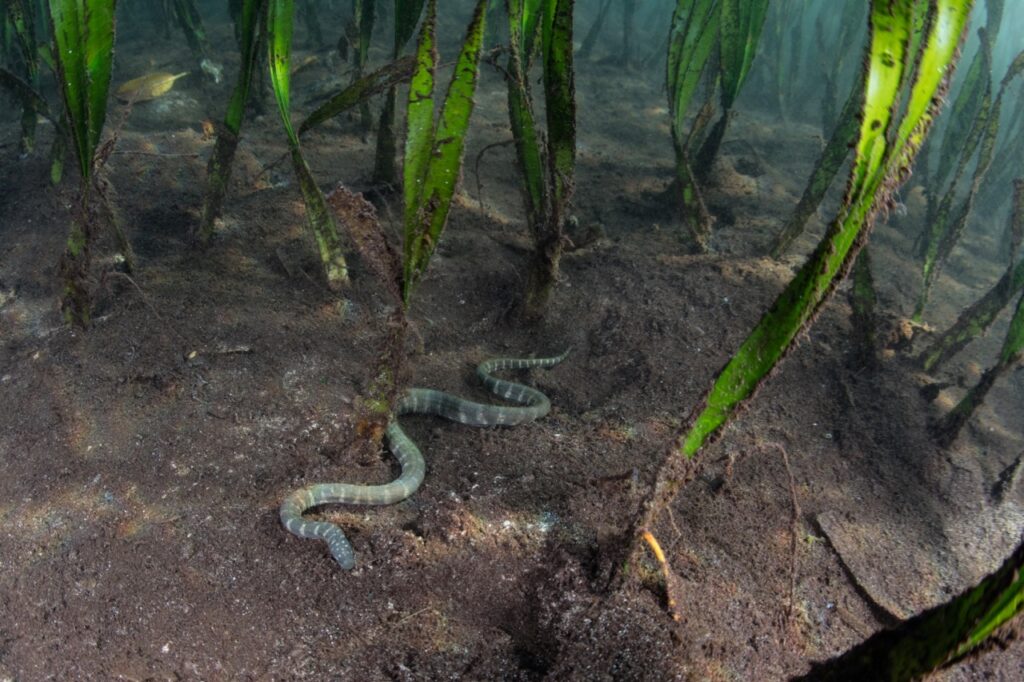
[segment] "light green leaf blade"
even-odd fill
[[[403,175],[404,217],[404,283],[406,297],[413,278],[413,269],[420,243],[419,235],[421,231],[419,208],[422,203],[424,181],[431,154],[434,132],[434,75],[437,59],[435,43],[436,19],[436,0],[429,0],[416,53],[417,66],[409,87]]]
[[[328,285],[336,289],[348,283],[347,265],[341,247],[336,224],[323,195],[302,155],[299,143],[290,119],[290,57],[293,22],[293,0],[269,0],[267,20],[267,42],[269,54],[271,80],[281,117],[288,139],[293,165],[305,203],[307,220],[316,240]]]
[[[521,6],[522,12],[518,31],[520,36],[519,47],[524,65],[529,65],[534,51],[542,14],[542,5],[549,0],[512,0]]]
[[[473,108],[479,72],[479,63],[484,34],[487,0],[480,0],[477,5],[459,56],[439,117],[424,181],[423,202],[422,206],[429,218],[429,251],[436,245],[446,222],[451,201],[460,175],[465,141]]]
[[[547,0],[549,12],[543,31],[544,77],[550,172],[554,179],[554,206],[562,206],[568,202],[573,190],[575,171],[576,143],[576,110],[572,52],[573,0]]]
[[[85,7],[83,11],[85,22],[87,93],[88,91],[89,136],[90,146],[94,149],[98,147],[106,116],[108,94],[112,73],[114,36],[115,30],[115,0],[84,0]]]
[[[114,21],[115,0],[49,0],[50,14],[57,51],[56,58],[60,80],[60,88],[66,107],[70,130],[83,179],[91,177],[93,157],[101,136],[106,114],[106,106],[113,61]]]
[[[248,100],[252,74],[258,61],[257,54],[257,30],[260,16],[266,0],[242,0],[241,17],[239,21],[241,59],[239,76],[229,101],[224,121],[226,127],[236,136],[240,134],[246,104]]]
[[[907,68],[907,49],[911,42],[916,3],[912,0],[874,0],[871,11],[872,35],[865,88],[864,113],[849,188],[843,206],[818,247],[720,373],[703,404],[699,406],[678,444],[681,454],[691,458],[755,390],[809,322],[833,288],[838,275],[845,274],[857,249],[854,244],[863,243],[862,230],[871,224],[878,207],[903,178],[931,122],[969,15],[971,0],[938,0],[930,9],[935,12],[925,47],[919,59],[903,119],[893,120],[893,113],[899,109],[901,87]]]
[[[269,0],[267,19],[268,33],[268,44],[271,82],[288,138],[295,146],[299,143],[292,125],[290,114],[290,58],[294,11],[293,0]]]

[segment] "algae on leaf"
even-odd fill
[[[846,275],[865,241],[879,210],[904,179],[930,127],[958,55],[958,47],[970,14],[972,0],[940,0],[930,4],[911,0],[874,0],[870,10],[871,40],[866,61],[865,96],[854,163],[845,199],[821,242],[714,380],[712,387],[698,403],[660,468],[654,486],[637,518],[630,539],[634,549],[641,532],[650,527],[687,480],[694,475],[694,459],[701,449],[735,414],[787,352],[798,334],[808,327],[823,304],[835,290],[836,283]],[[927,36],[914,37],[919,11],[928,11]]]
[[[435,43],[437,0],[429,0],[416,54],[417,66],[410,85],[408,98],[403,191],[404,199],[403,298],[408,307],[413,289],[425,270],[444,229],[461,169],[466,134],[473,108],[485,25],[486,0],[479,0],[468,28],[448,90],[435,124],[434,103],[434,76],[437,65]]]
[[[793,680],[821,682],[884,680],[899,682],[921,679],[933,672],[956,662],[977,649],[1001,629],[1011,627],[1011,622],[1019,620],[1024,601],[1024,540],[997,570],[956,597],[903,622],[896,628],[879,632],[835,658],[813,665],[809,673]]]

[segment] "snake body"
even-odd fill
[[[398,402],[385,434],[390,449],[400,464],[401,472],[398,478],[384,485],[362,485],[342,483],[316,484],[294,491],[285,499],[280,508],[280,519],[285,528],[297,537],[325,540],[333,557],[343,569],[351,570],[355,563],[354,550],[340,527],[331,522],[306,520],[302,515],[311,508],[326,504],[388,505],[404,500],[416,491],[424,479],[425,463],[420,450],[401,428],[397,419],[400,415],[415,414],[438,415],[457,422],[473,426],[518,425],[544,416],[550,411],[550,401],[542,392],[524,385],[494,377],[492,373],[500,370],[538,367],[549,368],[561,362],[567,355],[568,351],[556,357],[529,359],[499,358],[486,361],[477,366],[477,375],[491,392],[503,398],[521,404],[517,407],[477,403],[441,391],[422,388],[409,388]]]

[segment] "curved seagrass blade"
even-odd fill
[[[672,18],[666,75],[670,114],[672,118],[673,134],[678,136],[680,141],[684,140],[685,120],[693,95],[699,84],[701,75],[716,43],[721,13],[721,4],[715,0],[679,0]]]
[[[435,37],[437,1],[430,0],[417,51],[417,66],[409,91],[404,178],[404,207],[403,298],[408,306],[412,289],[426,268],[446,223],[452,199],[461,168],[465,138],[473,108],[481,50],[484,36],[486,0],[478,1],[435,127],[434,120],[434,76],[437,60]]]
[[[979,107],[965,137],[953,178],[935,213],[930,215],[926,234],[926,245],[922,270],[922,285],[912,319],[920,323],[930,294],[930,290],[943,266],[966,229],[975,199],[992,163],[1000,127],[1002,105],[1007,86],[1024,72],[1024,51],[1020,51],[1007,70],[994,100],[991,96],[991,85],[989,81],[989,58],[981,61],[986,65],[983,79],[986,85],[982,92]],[[959,184],[971,160],[975,158],[975,150],[977,154],[972,177],[965,194]],[[984,31],[979,31],[983,53],[987,52],[988,40]]]
[[[367,101],[372,97],[408,80],[412,77],[416,64],[416,59],[411,56],[397,59],[367,75],[360,78],[331,97],[308,116],[300,126],[298,132],[300,136],[309,130],[355,106]]]
[[[65,104],[69,127],[82,178],[91,178],[93,158],[99,142],[105,120],[113,57],[115,0],[49,0],[50,14],[56,46],[56,62],[60,79],[60,91]]]
[[[509,114],[517,156],[524,187],[528,225],[534,231],[543,219],[546,212],[545,173],[540,141],[532,108],[532,100],[527,72],[530,55],[533,49],[538,23],[540,0],[510,0],[507,4],[509,23],[510,43],[507,82]]]
[[[347,264],[342,251],[337,227],[323,195],[302,155],[298,138],[292,125],[290,110],[290,57],[293,19],[293,0],[269,0],[267,24],[271,82],[289,144],[293,165],[305,203],[307,220],[316,240],[328,285],[335,289],[348,283]]]
[[[987,638],[1019,616],[1024,603],[1024,541],[997,570],[953,599],[903,622],[895,629],[882,631],[837,657],[813,666],[810,672],[793,681],[836,682],[840,680],[884,680],[899,681],[921,679],[936,670],[959,660],[983,644]]]
[[[1013,204],[1008,229],[1010,234],[1009,265],[1001,279],[976,301],[961,313],[955,323],[940,335],[917,358],[924,371],[931,372],[954,356],[975,339],[983,335],[1014,296],[1024,289],[1024,260],[1017,260],[1020,243],[1024,234],[1024,178],[1017,178],[1014,182]]]
[[[565,237],[564,227],[575,186],[576,144],[576,109],[573,58],[573,28],[574,0],[543,0],[540,31],[546,130],[546,183],[543,189],[540,215],[534,214],[532,226],[534,245],[523,306],[524,318],[535,321],[542,316],[559,276],[559,266]],[[537,31],[530,28],[530,17],[524,13],[524,31]],[[523,50],[532,50],[530,39],[524,33]],[[527,172],[529,159],[520,156],[521,167]],[[543,160],[539,147],[536,151],[537,162]],[[527,210],[534,209],[532,201]]]
[[[874,0],[871,13],[872,34],[862,122],[850,184],[843,204],[817,249],[771,307],[720,374],[679,444],[679,452],[689,458],[730,418],[741,402],[748,398],[805,327],[834,288],[836,278],[845,275],[881,205],[899,183],[928,130],[952,65],[969,13],[971,0],[941,0],[933,10],[946,20],[930,22],[931,31],[920,55],[906,53],[913,36],[914,1]],[[896,119],[908,72],[915,62],[917,66],[904,115]]]
[[[722,114],[704,141],[695,159],[695,168],[702,177],[707,177],[722,141],[731,116],[731,110],[736,99],[745,82],[756,53],[767,14],[768,0],[721,0],[721,18],[719,24],[719,79],[721,86],[721,96]]]
[[[719,25],[721,18],[721,3],[716,0],[678,0],[671,22],[667,60],[666,79],[673,145],[675,156],[676,174],[683,217],[688,222],[701,251],[706,249],[711,227],[711,219],[704,205],[690,163],[688,149],[691,135],[686,125],[686,117],[692,100],[714,49],[718,44]]]
[[[40,85],[39,72],[38,40],[36,33],[36,1],[29,4],[29,0],[6,0],[6,11],[0,11],[0,53],[13,71],[8,73],[28,85],[30,91],[37,91]],[[16,92],[15,97],[21,100],[22,106],[20,151],[24,154],[29,153],[35,148],[38,102],[22,93]],[[0,77],[0,85],[7,85],[4,80]]]
[[[115,0],[49,0],[49,12],[55,46],[55,64],[70,136],[80,171],[80,187],[77,207],[72,219],[66,248],[60,267],[64,285],[61,306],[66,321],[85,327],[90,324],[93,293],[89,280],[91,272],[91,246],[99,225],[105,222],[113,229],[127,266],[131,268],[131,248],[103,194],[93,183],[93,172],[102,154],[98,152],[105,119],[113,59]]]
[[[659,471],[656,484],[634,526],[633,547],[637,537],[671,501],[693,471],[688,462],[732,418],[789,349],[794,339],[810,325],[818,311],[850,268],[854,257],[865,242],[878,210],[909,173],[909,167],[929,129],[958,57],[958,48],[970,14],[973,0],[873,0],[870,13],[871,39],[866,66],[865,98],[854,163],[845,199],[820,244],[715,379],[712,387],[692,413]],[[927,34],[915,38],[915,27],[920,11],[927,11]]]
[[[551,221],[559,226],[566,216],[562,214],[574,190],[576,144],[576,110],[574,76],[572,62],[573,0],[547,0],[545,8],[546,14],[542,28],[542,52],[544,63],[544,84],[547,128],[548,132],[548,159],[553,213]]]
[[[404,269],[403,296],[407,299],[415,265],[414,249],[419,246],[416,236],[415,224],[422,199],[422,189],[433,141],[434,117],[434,77],[437,58],[435,43],[437,6],[435,1],[431,0],[428,4],[416,52],[416,68],[409,88],[406,119],[406,134],[403,173],[404,219],[405,234],[403,255]]]
[[[564,241],[564,226],[575,185],[576,139],[576,111],[572,37],[574,8],[574,0],[511,0],[507,4],[510,38],[508,69],[506,75],[510,124],[516,149],[516,157],[521,176],[527,223],[533,236],[534,245],[522,308],[524,318],[531,321],[541,318],[557,279]],[[540,34],[540,54],[543,67],[543,85],[546,138],[539,134],[529,82],[529,62]]]
[[[722,0],[720,32],[721,36],[720,56],[722,103],[724,109],[730,109],[745,82],[757,51],[769,4],[767,0]]]
[[[958,159],[965,154],[970,155],[966,150],[968,144],[977,144],[977,136],[970,133],[983,107],[991,98],[992,49],[1000,29],[1004,0],[986,0],[986,26],[978,31],[978,48],[964,74],[959,90],[949,109],[940,145],[935,145],[939,155],[939,161],[934,172],[929,179],[930,204],[928,222],[934,220],[933,207],[936,197],[948,189],[946,182]]]
[[[1024,356],[1024,293],[1019,298],[997,361],[994,365],[984,372],[981,378],[965,395],[958,404],[933,427],[933,432],[940,445],[948,446],[955,440],[960,431],[983,401],[989,391],[999,377],[1014,367],[1019,365]]]

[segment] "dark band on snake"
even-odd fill
[[[509,369],[548,368],[558,364],[568,355],[568,350],[557,357],[530,359],[497,358],[485,361],[477,367],[477,375],[491,392],[521,406],[506,406],[477,403],[437,390],[418,388],[410,388],[398,402],[385,434],[390,448],[401,468],[400,476],[390,483],[381,485],[362,485],[342,483],[316,484],[297,490],[286,498],[280,508],[280,520],[288,531],[300,537],[325,540],[333,557],[344,570],[353,569],[355,562],[355,552],[340,527],[331,522],[306,520],[302,515],[309,509],[326,504],[389,505],[406,499],[418,489],[425,475],[425,463],[421,452],[400,426],[397,419],[400,415],[413,414],[437,415],[466,425],[479,426],[518,425],[544,416],[550,411],[550,401],[543,393],[533,388],[492,376],[492,372]]]

